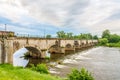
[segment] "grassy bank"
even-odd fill
[[[109,47],[120,47],[120,42],[118,43],[107,43],[106,46]]]
[[[29,69],[22,68],[18,67],[13,67],[12,65],[8,64],[0,64],[0,80],[63,80],[57,77],[52,76],[48,74],[41,74],[37,72],[33,71]]]

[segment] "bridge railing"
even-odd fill
[[[16,34],[15,37],[16,37],[20,38],[18,37],[23,38],[47,38],[47,37],[39,35],[35,35],[23,34]],[[49,37],[52,38],[58,38],[56,37]]]

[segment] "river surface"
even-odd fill
[[[65,57],[63,58],[65,59],[61,59],[62,61],[62,65],[57,65],[54,67],[50,69],[50,70],[53,75],[56,75],[62,77],[66,77],[68,73],[70,73],[72,68],[76,68],[79,69],[83,67],[85,68],[90,72],[91,72],[95,79],[96,80],[120,80],[120,48],[115,48],[101,47],[98,47],[94,48],[80,52],[75,54],[69,55]]]
[[[14,66],[22,66],[24,67],[28,65],[29,64],[47,63],[48,64],[53,66],[51,67],[49,67],[50,73],[53,75],[59,76],[65,78],[63,77],[67,77],[67,73],[68,75],[74,67],[75,68],[79,69],[83,67],[87,69],[90,73],[91,72],[95,79],[96,80],[120,80],[120,48],[115,48],[101,47],[98,47],[89,49],[76,53],[70,54],[65,56],[64,54],[51,54],[51,59],[46,61],[47,60],[37,59],[27,59],[27,60],[22,57],[27,50],[24,48],[21,49],[21,51],[17,51],[13,56],[13,60]],[[58,64],[59,63],[61,64]]]

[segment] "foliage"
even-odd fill
[[[116,43],[107,43],[106,46],[111,47],[120,47],[120,42]]]
[[[30,54],[29,50],[28,52],[24,53],[24,56],[25,58],[32,57]]]
[[[104,31],[103,30],[102,37],[103,38],[105,38],[109,39],[110,35],[110,31],[108,29]]]
[[[67,36],[64,34],[67,34],[63,31],[58,31],[57,33],[57,37],[60,38],[65,38]]]
[[[41,74],[35,71],[33,71],[28,68],[16,67],[11,66],[13,65],[7,64],[0,64],[0,80],[64,80],[59,78],[60,77],[55,77],[48,74]]]
[[[67,33],[63,31],[59,31],[57,32],[57,36],[58,38],[71,39],[92,39],[94,37],[90,34],[92,33],[79,34],[80,35],[73,35],[73,33],[69,32]],[[96,34],[95,38],[98,38]]]
[[[109,40],[110,43],[116,43],[120,41],[120,36],[116,34],[111,34]]]
[[[32,63],[31,66],[31,70],[36,71],[40,73],[43,73],[48,74],[49,72],[47,67],[46,64],[39,64],[36,66],[35,67]]]
[[[51,35],[46,35],[46,38],[51,38]]]
[[[98,39],[98,37],[99,36],[95,35],[94,34],[93,39]]]
[[[78,39],[92,39],[92,35],[89,33],[85,33],[87,34],[82,34],[78,35]]]
[[[66,33],[66,38],[68,39],[72,39],[73,37],[73,33],[69,32],[70,33]]]
[[[10,33],[9,32],[8,37],[14,37],[14,33]]]
[[[71,70],[73,71],[68,75],[68,80],[94,80],[94,79],[91,74],[91,73],[88,72],[85,68],[81,68],[81,70],[80,71],[76,69]]]
[[[104,30],[106,31],[103,31],[102,35],[102,39],[99,39],[99,41],[100,45],[104,45],[110,47],[120,47],[120,42],[119,44],[120,38],[120,36],[116,34],[110,34],[110,31],[108,30]]]
[[[106,38],[101,38],[103,39],[99,39],[99,44],[102,45],[106,45],[108,43],[108,39]]]

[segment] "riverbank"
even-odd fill
[[[13,67],[12,65],[8,64],[0,64],[0,80],[64,80],[58,77],[52,76],[49,74],[41,74],[39,73],[26,68],[18,67]]]
[[[120,42],[116,43],[107,43],[106,46],[109,47],[120,47]]]

